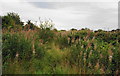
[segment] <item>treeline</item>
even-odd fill
[[[93,31],[89,29],[82,29],[80,30],[72,29],[68,31],[64,30],[59,31],[56,29],[52,29],[53,25],[49,23],[48,22],[48,21],[45,22],[40,24],[40,27],[35,26],[31,21],[27,21],[29,22],[24,26],[22,21],[20,21],[20,16],[14,13],[10,13],[6,16],[2,16],[3,24],[2,22],[3,32],[2,40],[3,42],[2,50],[3,62],[3,74],[112,74],[116,75],[119,73],[120,69],[120,31],[119,29],[110,31],[99,30],[97,31]]]
[[[26,22],[22,22],[19,15],[18,14],[13,12],[14,13],[6,13],[8,14],[4,16],[0,16],[1,19],[2,17],[2,29],[7,29],[8,30],[12,29],[17,31],[22,30],[27,30],[31,29],[29,30],[40,29],[47,28],[48,29],[52,29],[53,28],[53,24],[49,22],[53,20],[40,21],[40,25],[38,26],[31,22],[33,21],[29,20]],[[111,32],[119,31],[120,29],[115,29],[117,30],[112,30]],[[71,31],[77,31],[77,29],[72,28]],[[100,29],[94,32],[96,32],[99,31],[97,32],[103,31],[105,31]],[[57,29],[55,28],[52,30],[57,31]],[[85,28],[81,29],[82,30],[87,30],[87,28],[83,29]],[[67,31],[65,30],[60,30],[63,31]]]

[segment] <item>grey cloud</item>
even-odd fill
[[[32,5],[36,6],[34,7],[49,9],[56,9],[54,10],[59,9],[66,8],[66,10],[70,10],[73,15],[75,15],[75,19],[76,18],[73,22],[72,19],[66,20],[67,19],[60,20],[61,22],[66,23],[69,21],[72,23],[70,24],[74,24],[77,26],[73,26],[76,27],[78,27],[79,29],[80,25],[92,28],[103,28],[105,27],[113,29],[111,28],[116,27],[117,27],[118,23],[117,25],[117,7],[113,6],[110,6],[114,4],[111,2],[45,2],[43,3],[39,2],[37,3],[32,3]],[[81,15],[85,16],[83,17],[87,16],[87,18],[83,19],[82,20]],[[72,26],[69,24],[70,25],[69,27],[74,27]],[[77,18],[76,16],[77,14]],[[73,9],[70,9],[71,8]]]
[[[29,2],[29,3],[38,8],[51,9],[55,9],[57,7],[54,7],[54,2]]]
[[[69,7],[74,7],[78,6],[79,7],[83,7],[89,5],[91,3],[89,2],[28,2],[31,4],[35,6],[35,7],[49,9],[57,9]],[[90,6],[88,6],[88,7],[89,7]]]

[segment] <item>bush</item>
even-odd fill
[[[15,58],[18,53],[19,55],[19,59],[23,59],[26,58],[24,59],[29,60],[32,56],[32,47],[31,49],[32,45],[31,42],[28,40],[22,35],[16,34],[18,33],[13,34],[7,33],[8,34],[4,34],[3,37],[3,46],[2,50],[3,54],[2,52],[3,56],[3,61],[4,61],[8,58],[14,59]]]
[[[113,50],[113,52],[112,61],[111,61],[109,69],[111,70],[111,73],[115,74],[117,70],[118,72],[120,69],[120,65],[119,67],[120,63],[120,50],[119,52],[120,47],[115,47]]]
[[[45,50],[43,46],[38,44],[40,43],[36,41],[34,44],[35,48],[34,46],[35,52],[35,58],[38,59],[42,59],[43,58],[45,54]]]
[[[14,28],[14,25],[18,25],[16,26],[21,27],[23,26],[23,23],[20,19],[19,15],[15,13],[9,13],[5,16],[2,16],[2,26],[3,24],[2,28],[11,29],[9,28]]]
[[[49,42],[53,40],[55,36],[54,32],[49,29],[40,29],[39,34],[39,38],[43,40],[43,43]]]
[[[69,46],[68,41],[68,37],[66,36],[58,36],[56,42],[59,46],[61,50],[62,49],[65,48]]]
[[[78,35],[80,39],[84,39],[87,35],[87,33],[88,35],[87,30],[82,30],[74,34],[77,35]]]

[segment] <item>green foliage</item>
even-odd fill
[[[30,21],[29,20],[27,24],[28,25],[24,26],[29,28],[22,30],[22,27],[23,27],[19,17],[20,16],[14,13],[10,13],[7,15],[2,17],[3,21],[3,29],[4,27],[2,39],[3,43],[2,47],[3,63],[3,74],[118,74],[118,73],[120,66],[120,31],[118,30],[110,31],[106,31],[100,30],[93,32],[93,31],[89,29],[85,29],[79,30],[73,29],[69,31],[63,30],[59,31],[56,29],[52,30],[53,26],[52,22],[47,21],[43,22],[40,24],[40,28],[38,28]],[[12,32],[8,30],[12,28]],[[21,30],[21,31],[16,32],[17,30]]]
[[[46,30],[47,29],[51,30],[52,29],[54,24],[53,24],[52,20],[48,20],[44,21],[41,21],[40,28]]]
[[[3,54],[3,70],[5,73],[9,73],[11,72],[6,69],[10,69],[12,73],[16,73],[13,71],[16,71],[18,73],[23,73],[42,74],[63,74],[63,73],[67,74],[71,73],[80,74],[100,74],[104,73],[107,74],[111,73],[114,74],[119,70],[119,66],[120,62],[119,57],[120,53],[119,48],[120,43],[118,41],[118,33],[114,33],[101,32],[95,33],[84,30],[70,34],[64,35],[61,34],[64,32],[60,32],[57,36],[53,33],[55,32],[49,29],[42,29],[38,32],[35,32],[34,30],[34,35],[30,30],[29,32],[25,31],[30,34],[27,37],[25,34],[21,33],[14,33],[10,32],[4,33],[2,38],[3,42],[3,50],[2,48]],[[76,43],[69,45],[68,41],[68,37],[70,36],[74,39],[76,37],[80,38],[80,40]],[[106,41],[107,39],[112,38],[108,35],[112,35],[114,36],[112,40]],[[16,68],[20,67],[19,68],[18,70],[14,69],[11,68],[10,65]],[[43,43],[49,42],[46,44],[41,44],[41,41],[39,40],[43,40]],[[20,54],[19,55],[17,60],[16,54]],[[99,37],[94,39],[93,39],[93,36]],[[112,59],[110,61],[110,56],[112,55]],[[106,33],[107,33],[108,36],[105,37]],[[113,56],[111,53],[110,55],[110,50],[113,54]],[[19,62],[21,62],[22,63],[18,65]],[[13,61],[15,65],[12,64]],[[70,69],[74,70],[72,71],[72,73]],[[35,53],[32,52],[35,51]],[[50,39],[48,38],[51,37]],[[28,62],[29,60],[29,64]]]
[[[98,32],[96,36],[96,37],[99,41],[103,41],[109,43],[113,42],[119,39],[119,33],[115,33],[105,32]]]
[[[84,39],[87,35],[87,31],[83,30],[81,30],[81,31],[77,33],[79,35],[80,39]]]
[[[14,28],[15,25],[23,27],[21,26],[23,26],[23,22],[20,21],[20,18],[18,14],[14,13],[9,13],[5,16],[2,16],[2,28],[8,28],[6,29]]]
[[[120,65],[119,67],[120,63],[120,47],[116,47],[115,49],[114,47],[113,53],[114,53],[112,57],[112,62],[111,60],[110,68],[111,72],[115,74],[116,71],[119,70],[120,70]]]
[[[3,61],[7,59],[5,58],[9,58],[14,59],[16,56],[16,54],[19,54],[19,59],[24,59],[24,58],[28,60],[30,58],[31,58],[32,53],[32,49],[31,46],[32,46],[29,40],[28,40],[22,35],[17,34],[13,34],[7,33],[8,34],[4,34],[3,37],[3,50],[2,48],[3,54]]]
[[[35,58],[39,59],[43,58],[45,54],[45,50],[44,47],[39,45],[39,42],[36,41],[34,45],[35,53]]]
[[[24,30],[29,30],[29,29],[33,30],[38,29],[38,27],[34,25],[31,21],[32,20],[28,20],[26,25],[24,26]]]
[[[39,37],[42,41],[43,39],[43,43],[49,42],[53,40],[55,35],[54,32],[49,29],[40,29],[39,32]]]
[[[69,46],[67,36],[58,36],[56,42],[59,46],[61,49],[65,48]]]

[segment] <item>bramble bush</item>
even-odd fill
[[[53,40],[54,40],[54,36],[55,36],[54,32],[49,29],[40,29],[39,32],[39,39],[42,39],[43,41],[43,43],[50,42]]]
[[[2,39],[3,41],[3,49],[2,47],[3,55],[3,62],[5,58],[6,60],[6,57],[13,59],[17,56],[15,55],[18,54],[19,55],[19,59],[24,59],[24,58],[28,60],[31,58],[32,54],[32,47],[31,49],[32,45],[31,42],[28,40],[22,35],[16,33],[14,34],[6,33],[8,34],[4,34]]]
[[[67,36],[58,36],[56,40],[56,44],[59,45],[60,49],[63,49],[69,46],[68,41],[68,40]]]

